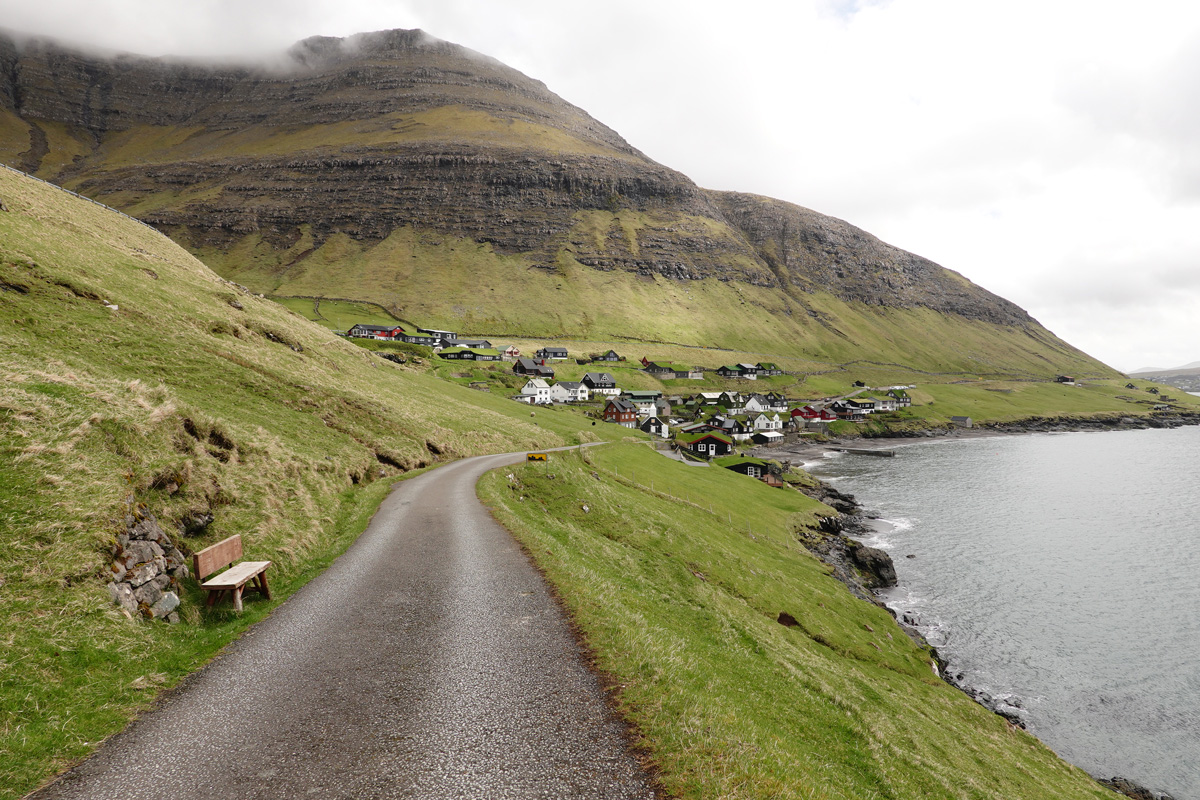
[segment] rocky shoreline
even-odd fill
[[[927,641],[914,620],[898,614],[880,599],[878,591],[898,584],[892,559],[885,551],[867,546],[858,540],[877,532],[876,518],[866,513],[855,497],[819,481],[817,487],[803,491],[834,509],[838,515],[821,519],[819,528],[798,531],[797,536],[803,545],[831,567],[833,576],[847,586],[852,593],[887,610],[910,638],[929,650],[944,681],[1015,726],[1026,729],[1025,712],[1018,697],[997,696],[966,683],[961,673],[955,674],[934,646]],[[1200,424],[1200,413],[1182,412],[1148,418],[1099,418],[1093,419],[1039,418],[1010,423],[994,423],[968,429],[934,429],[908,434],[838,439],[786,449],[789,454],[815,456],[857,440],[868,439],[881,445],[890,440],[905,444],[915,444],[917,440],[956,440],[1036,433],[1131,430],[1155,428],[1173,428]],[[1094,777],[1097,782],[1118,793],[1139,800],[1175,800],[1169,794],[1147,788],[1120,776],[1109,778]],[[764,449],[760,454],[768,458],[775,453]]]

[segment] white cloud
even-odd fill
[[[991,0],[763,0],[738,6],[706,0],[617,0],[586,4],[544,0],[475,3],[468,0],[191,0],[187,3],[140,0],[0,0],[0,24],[138,52],[222,55],[280,50],[302,37],[414,26],[495,57],[537,79],[614,129],[649,156],[690,176],[703,186],[771,195],[841,217],[899,246],[924,255],[1017,302],[1066,339],[1118,367],[1182,363],[1200,358],[1200,344],[1189,326],[1200,306],[1200,290],[1189,277],[1200,254],[1200,104],[1200,4],[1175,0],[1131,4],[1112,0]]]

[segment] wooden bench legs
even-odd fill
[[[270,591],[265,570],[252,576],[249,580],[238,585],[217,587],[207,587],[208,593],[206,605],[212,607],[221,597],[227,593],[231,595],[235,611],[240,613],[244,610],[242,600],[245,590],[256,592],[270,600]]]

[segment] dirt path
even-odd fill
[[[524,458],[502,454],[459,461],[400,484],[385,501],[366,532],[339,560],[160,704],[35,798],[304,798],[652,798],[648,780],[626,749],[623,726],[611,715],[557,604],[509,534],[495,523],[475,497],[474,484],[482,472]]]

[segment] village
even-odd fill
[[[621,388],[611,367],[629,367],[629,359],[610,348],[607,352],[573,356],[566,347],[546,345],[527,356],[514,344],[498,348],[486,339],[459,338],[454,331],[356,324],[345,335],[351,338],[397,341],[429,347],[438,359],[455,361],[511,363],[511,373],[521,378],[509,398],[533,406],[576,406],[596,420],[640,431],[662,442],[661,450],[683,461],[706,462],[733,470],[775,486],[787,485],[776,463],[750,455],[752,448],[771,448],[806,437],[820,438],[829,435],[832,422],[863,423],[869,415],[896,412],[912,405],[907,386],[868,387],[859,380],[848,394],[816,400],[797,400],[775,390],[749,391],[746,382],[788,374],[772,362],[736,363],[712,369],[643,357],[634,360],[639,372],[665,380],[705,381],[712,373],[724,383],[736,382],[737,389],[670,393],[657,389]],[[571,363],[598,367],[574,380],[556,380],[556,371]],[[971,428],[971,418],[955,417],[954,425]]]

